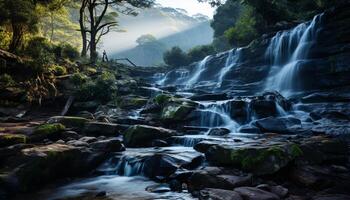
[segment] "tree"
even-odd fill
[[[97,45],[102,37],[107,34],[112,30],[118,25],[117,21],[115,20],[118,12],[131,15],[135,15],[137,14],[134,9],[136,7],[141,8],[150,7],[154,2],[154,0],[81,0],[80,12],[80,18],[79,20],[83,46],[82,52],[82,56],[86,56],[88,50],[90,50],[90,61],[94,63],[97,59]],[[88,33],[90,37],[88,42]]]
[[[203,59],[208,55],[215,54],[216,52],[213,46],[211,45],[199,45],[201,46],[197,46],[189,50],[188,55],[189,62],[191,63],[199,61]]]
[[[181,48],[177,47],[173,47],[172,49],[164,53],[164,54],[163,58],[165,63],[171,66],[177,67],[184,66],[188,64],[189,64],[188,59],[188,57],[185,52],[183,52]]]
[[[149,34],[144,34],[146,35],[143,35],[138,38],[137,37],[136,43],[137,41],[138,45],[144,45],[144,44],[156,42],[157,40],[153,35]]]

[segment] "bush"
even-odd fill
[[[79,58],[80,54],[78,50],[79,49],[77,49],[71,45],[66,43],[61,43],[61,44],[56,46],[54,51],[55,53],[56,58],[67,58],[71,60],[75,60]]]
[[[48,41],[46,38],[39,37],[35,37],[29,41],[25,51],[32,59],[32,61],[29,65],[34,74],[37,74],[49,72],[49,66],[53,64],[54,58],[53,50],[52,46]]]
[[[79,88],[76,93],[76,97],[80,100],[85,101],[93,100],[97,100],[103,102],[107,102],[115,98],[116,98],[117,90],[116,83],[115,85],[116,80],[114,74],[113,74],[109,72],[104,72],[95,80],[89,80],[82,84]]]
[[[258,36],[258,33],[255,27],[256,23],[256,19],[254,15],[254,11],[251,7],[247,7],[243,12],[236,24],[235,26],[229,29],[225,32],[225,35],[228,39],[231,45],[237,46],[241,46],[246,45],[248,44]]]
[[[164,53],[163,58],[165,63],[168,65],[176,67],[184,66],[189,64],[189,60],[188,57],[185,52],[183,52],[181,48],[177,47],[173,47],[172,49]]]
[[[202,46],[197,46],[189,50],[188,55],[188,56],[190,63],[199,61],[203,59],[208,55],[215,54],[216,52],[213,46],[211,45],[200,45]]]
[[[55,75],[58,76],[67,74],[67,69],[65,67],[57,65],[52,65],[50,68],[51,72]]]
[[[4,74],[0,75],[0,85],[7,87],[9,86],[13,86],[15,83],[15,82],[11,76],[7,74]]]
[[[84,74],[80,73],[76,73],[72,75],[70,79],[71,79],[72,83],[76,86],[80,86],[88,81],[89,78]]]

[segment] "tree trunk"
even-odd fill
[[[96,63],[97,59],[97,47],[96,40],[97,30],[95,26],[95,15],[94,13],[95,5],[92,1],[92,3],[90,3],[88,7],[90,16],[90,46],[89,44],[90,50],[90,62],[95,63]]]
[[[80,10],[80,19],[79,17],[80,30],[82,38],[82,48],[81,55],[82,57],[86,57],[87,53],[87,34],[84,22],[85,15],[86,1],[84,0],[82,3]]]
[[[9,48],[9,52],[14,53],[16,52],[18,48],[21,43],[23,35],[22,28],[20,25],[17,25],[12,23],[12,35],[11,42]]]

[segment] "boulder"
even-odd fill
[[[153,140],[161,139],[160,140],[166,139],[173,136],[177,136],[178,135],[175,131],[163,128],[144,125],[134,125],[125,131],[124,136],[124,142],[127,147],[148,147],[152,145]]]
[[[211,188],[224,189],[231,190],[235,188],[235,187],[248,186],[252,183],[252,176],[250,175],[245,176],[225,175],[218,175],[209,173],[205,171],[197,171],[199,172],[194,172],[188,181],[188,186],[190,191],[196,191],[201,190],[207,188]]]
[[[65,130],[65,126],[59,123],[54,123],[52,124],[43,124],[35,128],[33,132],[29,137],[30,142],[36,142],[44,140],[44,139],[57,140],[61,137],[61,133]]]
[[[289,190],[286,188],[285,188],[282,186],[276,185],[278,186],[271,186],[267,184],[261,184],[263,185],[258,185],[257,188],[260,189],[276,194],[277,196],[281,198],[285,198],[288,194]]]
[[[238,167],[246,171],[248,171],[258,175],[272,174],[278,171],[282,168],[287,166],[291,162],[295,160],[295,159],[303,154],[300,148],[297,144],[287,143],[282,145],[262,146],[245,146],[239,147],[227,145],[221,145],[219,144],[211,146],[206,153],[206,157],[208,161],[216,165],[223,166],[229,166]]]
[[[79,130],[83,128],[85,124],[85,123],[89,122],[89,120],[85,118],[80,117],[62,116],[54,116],[56,117],[51,117],[48,121],[48,123],[52,124],[53,123],[60,123],[64,125],[65,127],[70,128],[78,129]]]
[[[141,108],[147,104],[148,100],[148,99],[142,97],[132,96],[124,96],[119,99],[118,106],[119,107],[123,109],[137,109]]]
[[[184,103],[180,105],[174,105],[176,104],[169,105],[163,108],[161,116],[161,119],[165,121],[181,121],[185,120],[188,115],[196,108],[186,103]]]
[[[17,134],[0,134],[0,148],[1,148],[14,145],[17,144],[22,144],[26,143],[27,137],[25,135]]]
[[[270,117],[259,120],[258,120],[253,124],[257,127],[263,132],[267,132],[278,133],[287,134],[294,133],[293,130],[293,128],[300,128],[301,126],[301,121],[298,119],[290,117],[281,117],[279,118]]]
[[[208,134],[208,135],[215,136],[221,136],[228,135],[231,131],[225,128],[214,128],[210,130]]]
[[[95,142],[92,143],[91,142],[90,147],[99,151],[108,152],[108,153],[113,152],[118,152],[125,151],[125,147],[124,146],[121,142],[120,140],[116,139],[105,139],[107,140],[102,140]]]
[[[3,174],[0,179],[0,183],[4,184],[5,188],[9,188],[13,192],[28,192],[41,187],[48,183],[61,178],[68,178],[80,176],[85,174],[96,167],[105,159],[105,155],[93,153],[86,149],[73,147],[73,146],[61,144],[50,144],[52,145],[37,146],[35,147],[22,149],[20,153],[8,159],[7,166],[6,168],[1,170]]]
[[[279,200],[280,198],[276,195],[273,193],[268,192],[257,188],[251,187],[240,187],[233,190],[238,193],[244,200]]]
[[[119,125],[110,123],[96,122],[88,122],[86,123],[85,124],[84,129],[83,131],[85,135],[98,136],[102,136],[100,135],[107,136],[117,136],[119,135],[120,127]]]
[[[312,198],[312,200],[348,200],[350,199],[350,195],[338,194],[330,194],[326,195],[319,195]]]
[[[243,200],[243,199],[236,191],[217,189],[209,188],[207,189],[201,190],[199,193],[199,200]]]

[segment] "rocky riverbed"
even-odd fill
[[[349,51],[348,23],[341,27],[331,26],[331,22],[341,24],[349,19],[349,10],[344,7],[329,11],[293,29],[278,33],[274,37],[266,36],[247,47],[211,56],[200,63],[156,75],[153,71],[135,69],[127,80],[119,80],[114,84],[118,89],[118,98],[106,103],[95,101],[74,101],[67,95],[39,108],[21,106],[0,108],[0,199],[48,199],[63,200],[84,199],[88,200],[133,199],[270,200],[280,199],[297,200],[309,199],[316,200],[350,199],[350,164],[349,160],[350,108],[350,85],[346,76],[349,70],[349,61],[345,58]],[[283,46],[285,41],[291,53],[279,55],[275,51],[274,58],[286,57],[287,62],[272,62],[266,56],[270,48]],[[298,83],[298,77],[303,80],[309,80],[305,75],[313,76],[317,70],[317,80],[303,81],[302,86],[283,82],[283,76]],[[332,28],[345,29],[335,38],[326,40]],[[71,79],[61,80],[62,87],[69,88]],[[330,51],[319,52],[319,46]],[[305,57],[292,56],[301,52]],[[271,80],[275,80],[276,85],[272,88]],[[311,32],[321,37],[312,36]]]

